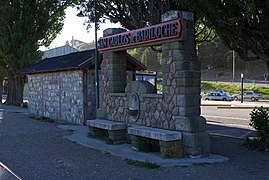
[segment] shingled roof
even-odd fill
[[[77,52],[76,52],[65,55],[55,57],[47,58],[27,68],[22,71],[22,74],[28,74],[46,72],[60,71],[67,70],[77,69],[82,68],[87,65],[91,65],[94,55],[94,49],[93,49],[85,51]]]
[[[86,67],[94,67],[94,49],[91,49],[91,50],[76,52],[65,55],[55,57],[47,58],[27,68],[22,71],[22,74],[31,74],[38,73],[53,72],[58,71],[73,70],[80,69]],[[127,53],[126,52],[128,60],[127,64],[128,66],[128,71],[130,66],[135,67],[131,69],[140,70],[145,70],[146,66],[141,63],[136,59],[131,56]]]

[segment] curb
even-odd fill
[[[11,170],[5,165],[1,162],[0,161],[0,166],[5,170],[11,175],[15,178],[19,180],[23,180]],[[0,178],[1,180],[1,176],[2,176],[0,172]]]
[[[217,106],[218,109],[253,109],[258,107],[262,107],[260,106],[226,106],[220,105],[222,106]],[[265,108],[269,108],[268,106],[262,106]]]
[[[201,104],[201,106],[223,106],[227,107],[232,106],[230,104],[224,105],[226,104]]]

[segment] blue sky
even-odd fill
[[[67,8],[66,13],[66,17],[65,21],[64,26],[61,32],[51,44],[49,47],[50,49],[56,47],[63,46],[67,40],[70,41],[74,35],[74,39],[78,39],[78,40],[86,42],[90,42],[94,40],[94,25],[92,25],[92,28],[87,33],[86,27],[87,26],[82,24],[84,23],[86,18],[79,17],[75,16],[79,13],[78,12],[76,8]],[[104,29],[113,27],[117,28],[121,26],[118,24],[112,24],[108,22],[106,24],[102,24],[100,28],[97,33],[98,38],[102,36],[103,32]],[[46,48],[42,47],[41,49],[42,51]]]

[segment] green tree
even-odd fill
[[[260,59],[266,62],[267,70],[269,72],[269,0],[255,0],[257,1],[249,0],[209,0],[205,1],[183,0],[181,1],[177,0],[178,3],[182,5],[184,2],[184,7],[192,11],[196,12],[200,17],[200,19],[203,19],[206,26],[211,28],[215,30],[217,34],[221,38],[225,45],[231,49],[236,51],[243,60],[247,61]]]
[[[1,15],[0,18],[0,64],[1,69],[4,69],[5,73],[8,78],[8,89],[9,89],[7,101],[12,104],[21,104],[23,99],[23,94],[24,78],[21,74],[21,71],[25,68],[33,64],[41,58],[41,52],[37,50],[42,45],[48,46],[61,30],[63,26],[63,22],[65,15],[64,9],[73,3],[69,0],[65,1],[61,0],[7,0],[5,1],[1,1],[0,6]]]
[[[219,37],[216,38],[210,42],[205,42],[200,45],[198,49],[199,58],[201,62],[202,69],[204,69],[209,68],[206,66],[210,65],[214,68],[218,68],[225,67],[225,68],[230,67],[231,62],[232,58],[232,52],[222,43]]]
[[[215,34],[218,35],[229,49],[235,50],[243,60],[248,61],[261,59],[266,62],[268,73],[269,71],[269,50],[268,46],[269,36],[269,0],[239,0],[210,0],[206,1],[184,0],[120,0],[104,0],[97,2],[97,19],[101,20],[101,18],[104,20],[108,19],[112,22],[120,22],[122,26],[130,30],[153,24],[159,23],[163,13],[170,10],[187,10],[195,12],[196,26],[196,38],[197,42],[214,38]],[[90,23],[94,21],[94,0],[84,0],[79,3],[79,7],[89,18]]]
[[[161,15],[168,11],[175,10],[184,10],[181,4],[176,2],[175,0],[103,0],[101,1],[96,1],[97,19],[99,23],[108,20],[113,23],[119,23],[125,28],[129,30],[140,28],[151,25],[157,24],[161,22]],[[200,16],[196,16],[196,39],[198,43],[199,43],[213,39],[215,37],[215,33],[213,29],[207,27],[204,23],[204,19]],[[94,0],[83,0],[78,3],[77,8],[86,16],[89,18],[88,23],[88,28],[90,28],[89,23],[94,22]]]
[[[144,47],[140,48],[136,48],[131,50],[128,50],[128,53],[137,59],[141,61],[141,63],[145,64],[147,66],[148,70],[154,70],[158,72],[161,71],[161,63],[162,65],[161,57],[161,53],[155,51],[150,47]]]

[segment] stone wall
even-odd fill
[[[96,94],[95,81],[95,77],[94,70],[88,70],[87,76],[87,80],[88,82],[87,81],[88,86],[87,93],[88,94],[87,96],[88,106],[87,119],[95,119],[96,115]]]
[[[29,109],[30,113],[36,115],[41,116],[45,116],[56,120],[60,120],[72,123],[80,124],[83,123],[83,75],[82,71],[64,71],[66,72],[61,72],[38,74],[34,74],[28,75],[29,97]],[[92,77],[88,77],[89,88],[88,93],[89,97],[88,100],[91,101],[92,93],[94,97],[93,84],[91,81],[95,80]],[[89,106],[89,116],[95,116],[95,108],[91,107],[95,105],[95,101],[93,102],[88,102]]]
[[[146,110],[144,119],[146,127],[147,126],[158,128],[165,129],[175,130],[175,122],[173,117],[178,115],[178,109],[176,106],[176,99],[175,97],[171,98],[173,97],[164,98],[164,96],[156,95],[149,95],[145,97]]]
[[[107,109],[108,119],[112,120],[116,120],[122,122],[127,122],[128,118],[128,110],[125,104],[127,103],[125,94],[114,94],[112,95],[111,95],[107,102]]]
[[[118,121],[126,122],[126,115],[127,111],[125,103],[126,105],[125,87],[127,83],[127,79],[131,79],[126,77],[128,73],[126,71],[126,66],[127,60],[125,50],[120,52],[114,52],[103,54],[103,60],[101,65],[100,80],[100,107],[98,110],[97,118],[111,119],[111,120],[115,119]],[[124,94],[122,97],[122,93]]]

